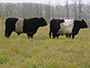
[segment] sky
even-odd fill
[[[32,2],[33,3],[37,3],[48,4],[55,5],[59,4],[64,5],[66,0],[0,0],[0,2],[5,3],[28,3]],[[82,0],[84,4],[85,3],[87,4],[90,3],[90,0]],[[69,3],[72,3],[72,0],[69,0]]]

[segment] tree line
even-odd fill
[[[88,22],[89,24],[90,16],[90,4],[86,4],[82,3],[82,0],[77,0],[79,1],[75,0],[72,0],[73,3],[69,4],[69,0],[66,0],[65,5],[60,5],[60,3],[56,5],[55,6],[50,4],[51,3],[45,4],[31,3],[0,3],[0,18],[5,19],[8,17],[19,17],[26,18],[39,17],[43,17],[48,21],[49,21],[53,18],[66,19],[77,19],[81,20],[82,19],[86,19]]]

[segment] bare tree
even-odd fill
[[[74,18],[75,19],[77,19],[77,0],[71,0],[74,2],[73,6]]]
[[[51,8],[50,4],[46,4],[44,5],[45,9],[45,18],[49,21],[50,21],[51,13]]]
[[[33,16],[33,4],[31,2],[28,8],[29,8],[29,17],[32,18]]]
[[[79,8],[79,19],[81,19],[82,12],[81,8],[82,10],[82,0],[78,0]]]
[[[69,19],[69,0],[67,0],[65,1],[66,5],[66,18]]]
[[[89,20],[90,17],[90,2],[88,5],[87,16]]]
[[[52,19],[55,18],[55,7],[53,5],[51,8],[51,17]]]
[[[42,4],[39,4],[39,16],[42,17],[43,15],[42,14],[42,9],[43,11],[42,6]]]

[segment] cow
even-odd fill
[[[50,27],[49,36],[51,39],[51,32],[53,35],[54,40],[56,36],[58,39],[59,35],[67,35],[65,36],[71,38],[71,35],[73,40],[76,34],[77,35],[80,29],[83,28],[87,28],[88,27],[85,21],[85,20],[82,19],[80,22],[80,20],[76,20],[62,19],[52,19],[50,22]]]
[[[30,37],[33,38],[33,36],[37,31],[39,27],[43,27],[47,25],[47,23],[43,17],[39,18],[35,17],[33,18],[28,19],[18,18],[7,18],[5,22],[5,35],[7,38],[10,37],[10,36],[13,31],[17,33],[19,35],[22,33],[26,33],[29,39]]]

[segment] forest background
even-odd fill
[[[25,18],[40,17],[44,17],[49,24],[50,20],[54,18],[59,19],[71,19],[80,20],[85,19],[87,22],[89,26],[90,24],[90,3],[86,4],[81,1],[83,0],[77,0],[79,1],[75,0],[72,0],[72,3],[69,4],[69,0],[66,0],[65,3],[65,5],[62,5],[59,3],[55,5],[51,5],[51,4],[49,1],[47,4],[35,3],[0,3],[0,17],[2,21],[3,24],[4,21],[2,20],[4,20],[9,17],[20,17]]]

